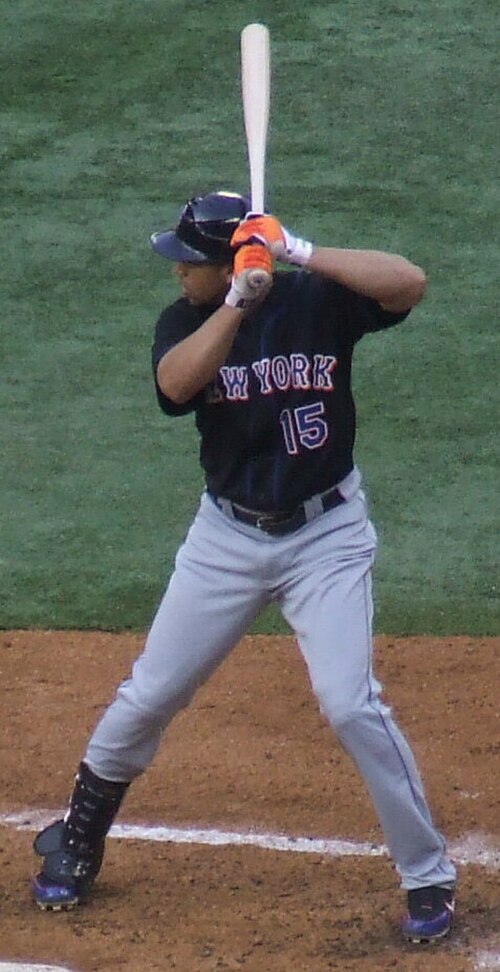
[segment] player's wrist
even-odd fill
[[[280,225],[279,239],[270,240],[268,245],[275,258],[285,263],[303,267],[307,265],[313,253],[313,244],[309,241],[294,235],[284,227]]]
[[[225,306],[235,310],[246,311],[255,301],[255,295],[251,298],[245,296],[235,280],[233,282],[227,293],[224,302]]]
[[[313,244],[309,241],[299,237],[295,237],[287,231],[284,232],[285,242],[285,249],[287,261],[289,264],[306,267],[312,255],[313,249]]]

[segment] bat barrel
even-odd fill
[[[241,75],[243,110],[249,163],[252,210],[257,213],[263,213],[265,193],[264,189],[267,134],[269,118],[270,86],[270,38],[268,29],[264,24],[253,23],[246,26],[241,33]]]

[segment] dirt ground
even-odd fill
[[[400,938],[397,924],[406,902],[388,857],[333,857],[236,846],[225,847],[109,839],[105,863],[90,902],[67,914],[42,914],[30,900],[29,879],[36,866],[31,834],[0,825],[0,961],[61,965],[77,972],[116,970],[123,972],[214,972],[243,969],[247,972],[469,972],[479,969],[500,969],[500,896],[498,864],[461,864],[457,922],[451,938],[434,947],[406,945]],[[151,769],[131,787],[118,822],[262,832],[384,843],[363,783],[318,711],[300,655],[291,636],[246,638],[171,727]],[[404,638],[377,638],[376,670],[400,724],[414,747],[436,822],[453,845],[471,835],[500,849],[500,740],[498,707],[500,640]],[[2,686],[0,813],[64,808],[87,737],[142,645],[142,637],[104,633],[26,632],[0,632],[0,675]]]

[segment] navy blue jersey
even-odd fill
[[[194,411],[201,439],[200,456],[209,492],[251,509],[265,511],[292,510],[307,498],[340,482],[352,470],[355,433],[355,409],[351,388],[351,368],[354,345],[364,334],[391,327],[406,317],[408,312],[396,314],[384,311],[376,301],[361,296],[336,283],[304,270],[276,273],[272,289],[262,304],[242,322],[229,354],[214,382],[181,407],[170,401],[155,383],[159,404],[169,416]],[[161,357],[174,345],[197,329],[216,308],[212,307],[192,307],[184,297],[163,311],[157,323],[153,348],[154,374]]]

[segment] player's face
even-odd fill
[[[180,262],[175,267],[182,289],[183,294],[192,305],[200,305],[224,300],[231,281],[232,272],[230,266],[202,265]]]

